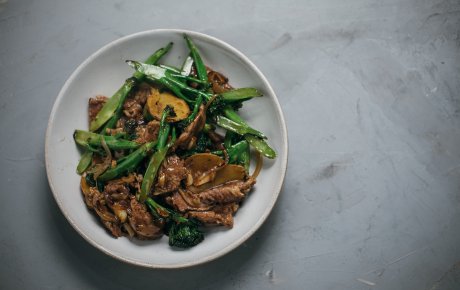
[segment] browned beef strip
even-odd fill
[[[211,206],[204,204],[201,203],[197,197],[192,194],[182,191],[182,195],[179,191],[175,191],[169,196],[165,199],[168,204],[172,206],[175,210],[180,212],[195,211],[203,211],[210,210]],[[183,194],[187,196],[188,196],[187,200],[184,199]]]
[[[204,212],[196,211],[191,211],[186,214],[190,218],[194,218],[198,220],[204,224],[205,226],[222,225],[223,225],[230,228],[233,226],[233,217],[231,214],[225,213],[217,213],[213,211],[202,211]]]
[[[82,191],[84,198],[85,204],[86,204],[88,208],[93,209],[93,201],[94,197],[98,194],[98,191],[96,187],[90,187],[88,191],[86,193],[83,189]]]
[[[94,98],[90,98],[88,104],[88,110],[89,122],[93,121],[94,120],[96,116],[102,108],[103,106],[106,102],[108,98],[107,97],[98,95]]]
[[[204,105],[201,105],[197,114],[197,115],[193,121],[188,125],[177,139],[174,145],[174,148],[190,149],[191,142],[197,133],[201,131],[203,128],[205,124],[206,120],[206,109]]]
[[[128,211],[128,217],[129,223],[134,231],[140,239],[156,239],[162,236],[162,229],[154,224],[152,217],[147,211],[146,205],[138,202],[133,195],[130,202],[130,208]]]
[[[142,182],[142,175],[140,174],[131,173],[126,176],[116,179],[108,181],[104,188],[104,193],[106,193],[114,200],[128,199],[130,192],[130,188],[134,189],[134,191],[140,190],[140,185]]]
[[[184,180],[187,176],[188,171],[184,164],[184,160],[180,159],[177,155],[169,155],[163,162],[159,170],[157,181],[155,188],[155,194],[159,194],[174,191],[178,189],[182,180]]]
[[[160,129],[160,124],[158,121],[154,120],[145,125],[141,125],[136,128],[136,133],[137,137],[135,141],[136,142],[142,144],[149,142],[155,141],[158,137],[159,127]]]
[[[142,83],[135,92],[126,99],[123,105],[123,112],[126,117],[130,119],[143,120],[143,109],[148,97],[151,93],[151,86],[145,83]]]
[[[238,207],[238,203],[232,203],[213,207],[212,210],[206,211],[190,211],[187,213],[187,217],[194,218],[202,222],[204,225],[209,226],[222,225],[232,229],[233,225],[233,214],[237,211]]]
[[[127,185],[117,180],[111,180],[106,184],[104,188],[104,192],[110,196],[113,200],[121,200],[126,199],[128,198],[130,193],[128,188]]]
[[[127,98],[124,103],[123,108],[123,112],[126,117],[134,119],[139,120],[143,118],[143,107],[138,100],[137,100],[133,98]]]
[[[193,204],[193,200],[186,201],[180,193],[177,191],[172,194],[166,198],[166,202],[170,205],[177,211],[185,214],[185,216],[195,218],[200,221],[206,226],[223,225],[230,228],[233,226],[233,215],[238,208],[238,203],[231,203],[223,205],[210,206],[203,204]]]
[[[173,207],[176,210],[180,212],[183,212],[194,209],[182,198],[182,197],[178,191],[177,191],[173,193],[165,199],[167,203]]]
[[[207,226],[219,225],[223,225],[229,228],[233,227],[233,216],[239,207],[239,203],[246,195],[256,182],[254,178],[250,177],[244,181],[231,181],[219,186],[211,188],[196,194],[190,192],[178,190],[173,193],[165,199],[167,203],[173,207],[177,211],[183,213],[188,217],[192,217],[197,219]]]
[[[234,202],[238,202],[244,199],[246,194],[252,187],[256,181],[254,178],[250,177],[245,181],[236,180],[228,182],[222,185],[208,189],[199,193],[198,197],[200,201],[206,204],[222,204]]]
[[[88,207],[96,212],[100,219],[102,223],[111,233],[115,237],[121,237],[123,234],[120,227],[120,222],[118,218],[112,213],[107,205],[106,198],[104,194],[98,191],[96,187],[91,187],[87,194],[84,193],[85,202]]]

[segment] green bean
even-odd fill
[[[103,125],[113,116],[119,104],[124,102],[125,99],[128,94],[135,85],[135,80],[132,78],[126,80],[123,86],[106,102],[102,108],[98,113],[95,118],[90,124],[90,131],[95,131],[99,129]]]
[[[144,177],[141,187],[141,191],[139,195],[138,200],[141,202],[145,201],[155,181],[156,176],[160,166],[164,159],[167,154],[168,148],[164,147],[163,148],[155,152],[152,156],[149,163],[146,171]]]
[[[247,133],[255,135],[261,138],[266,139],[266,136],[261,132],[249,126],[244,119],[241,118],[230,106],[226,106],[224,109],[224,113],[225,117],[238,124],[242,127],[247,128],[247,132],[239,135],[247,134],[245,133]]]
[[[170,147],[174,143],[175,137],[175,130],[174,126],[171,140],[166,146],[166,141],[168,137],[171,126],[166,121],[167,116],[171,113],[171,107],[166,107],[163,112],[160,123],[160,127],[157,146],[157,150],[152,156],[150,160],[142,181],[140,193],[138,195],[138,199],[140,202],[144,202],[148,196],[155,181],[157,173]]]
[[[103,182],[117,178],[125,174],[126,173],[134,171],[137,167],[140,162],[147,156],[148,152],[152,150],[156,146],[157,142],[150,142],[144,144],[136,150],[124,158],[122,162],[118,163],[116,167],[108,169],[108,170],[98,177],[98,180]]]
[[[247,134],[243,137],[249,142],[249,144],[253,147],[259,152],[268,158],[273,159],[277,156],[276,152],[273,150],[265,140],[249,134]]]
[[[80,175],[84,173],[86,169],[90,166],[92,162],[93,152],[89,150],[86,150],[81,157],[77,167],[77,173]]]
[[[217,116],[216,119],[217,125],[218,125],[223,128],[231,131],[240,135],[250,134],[255,135],[262,138],[267,138],[262,133],[246,125],[238,123],[230,119],[223,116]]]
[[[254,97],[259,97],[264,95],[258,90],[254,88],[240,88],[238,89],[234,89],[220,94],[223,99],[228,102],[230,102],[245,101],[253,98]]]
[[[121,139],[111,136],[106,136],[86,131],[80,130],[75,130],[73,136],[76,143],[86,148],[90,149],[96,147],[101,147],[102,140],[104,140],[109,148],[115,150],[129,149],[133,149],[137,148],[141,145],[132,141]]]
[[[100,131],[101,134],[105,135],[109,134],[108,133],[107,129],[113,129],[116,125],[119,119],[121,118],[123,110],[123,105],[119,105],[116,109],[113,116],[106,122]],[[122,100],[120,100],[120,104],[122,104],[124,103],[124,99]]]

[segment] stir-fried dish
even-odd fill
[[[185,248],[194,246],[204,239],[203,229],[207,226],[233,227],[233,218],[241,203],[253,187],[262,164],[262,155],[275,159],[276,153],[268,144],[264,134],[248,125],[237,113],[245,101],[263,95],[255,88],[233,88],[224,75],[205,66],[196,46],[188,36],[184,35],[185,41],[190,51],[181,68],[159,64],[159,60],[172,48],[172,43],[158,50],[143,63],[136,61],[126,61],[136,71],[112,97],[97,96],[89,99],[89,131],[75,130],[74,139],[84,150],[76,171],[81,175],[81,188],[86,206],[96,214],[106,229],[115,237],[125,236],[141,239],[155,239],[167,235],[171,246]],[[249,172],[251,154],[255,155],[256,164],[253,174]]]

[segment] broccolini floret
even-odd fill
[[[200,226],[199,222],[193,219],[188,219],[182,216],[178,213],[172,210],[166,208],[162,206],[149,197],[145,200],[147,205],[151,211],[153,216],[163,218],[166,222],[166,232],[169,237],[169,245],[174,247],[183,248],[189,248],[194,246],[198,244],[204,240],[204,234],[200,231],[199,226]]]

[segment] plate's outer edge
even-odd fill
[[[287,129],[283,113],[275,92],[262,72],[241,52],[232,46],[212,36],[198,32],[180,29],[154,29],[131,34],[115,40],[105,45],[94,53],[83,62],[77,68],[66,81],[60,91],[54,103],[48,122],[45,138],[45,159],[48,182],[55,199],[60,209],[75,230],[87,241],[92,245],[106,254],[117,259],[134,265],[159,269],[176,269],[189,267],[209,262],[214,260],[228,253],[236,248],[244,242],[258,230],[266,219],[272,210],[283,186],[287,168],[288,154],[288,142]],[[282,138],[282,148],[279,150],[285,152],[284,157],[280,162],[282,171],[279,185],[275,190],[268,207],[251,229],[235,242],[212,255],[189,263],[167,265],[161,264],[153,264],[145,263],[117,256],[103,246],[93,240],[82,232],[74,221],[69,216],[64,209],[61,201],[55,191],[49,168],[49,153],[50,133],[53,127],[54,119],[56,112],[64,93],[75,78],[84,67],[107,49],[121,42],[147,34],[161,33],[159,32],[182,33],[186,33],[193,38],[209,40],[214,42],[230,51],[250,66],[258,75],[268,89],[273,98],[281,123],[282,130],[281,134]]]

